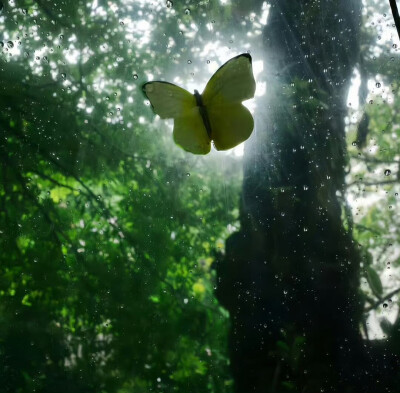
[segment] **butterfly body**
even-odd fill
[[[196,101],[197,107],[199,108],[199,112],[203,121],[206,130],[209,138],[212,140],[212,132],[210,123],[207,111],[207,109],[204,105],[200,93],[196,90],[194,90],[194,94]]]
[[[255,82],[252,71],[251,55],[243,54],[233,58],[218,69],[207,84],[202,94],[195,90],[193,94],[171,83],[158,81],[150,82],[143,85],[143,90],[150,101],[155,112],[162,118],[174,118],[174,142],[187,151],[196,154],[207,154],[211,149],[211,140],[217,150],[226,150],[234,147],[248,138],[251,134],[254,126],[254,122],[251,113],[242,105],[242,101],[253,97],[255,90]]]

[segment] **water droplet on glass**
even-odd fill
[[[377,82],[376,85],[377,88],[380,88],[381,87],[381,83],[379,82]]]
[[[172,8],[173,6],[173,2],[169,0],[167,0],[166,3],[167,8]]]
[[[189,177],[190,177],[190,173],[186,173],[186,176]]]
[[[188,15],[190,15],[191,12],[189,8],[186,8],[185,10],[185,14]]]
[[[188,64],[192,64],[192,61],[190,60],[187,61]]]
[[[384,172],[385,177],[386,176],[390,176],[391,174],[391,170],[390,169],[386,169]]]
[[[136,80],[138,79],[138,75],[137,74],[133,74],[133,79]]]
[[[12,41],[8,41],[7,44],[8,48],[13,48],[14,46],[14,45]]]
[[[0,42],[0,48],[3,48],[4,46],[4,44],[1,40]]]
[[[64,35],[61,35],[59,37],[61,41],[64,37]]]
[[[61,73],[61,77],[64,79],[66,79],[66,73]]]
[[[373,104],[373,100],[371,100],[370,99],[369,104]]]
[[[353,141],[352,144],[352,146],[357,146],[357,142],[355,141]]]
[[[207,60],[207,64],[210,64],[210,60]]]

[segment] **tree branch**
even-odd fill
[[[29,171],[36,174],[40,177],[44,179],[48,180],[53,183],[61,187],[69,189],[73,191],[79,191],[79,190],[71,186],[61,183],[47,175],[46,175],[43,173],[36,170],[31,170]]]
[[[387,300],[389,299],[396,294],[400,292],[400,288],[396,288],[398,289],[394,290],[388,294],[384,297],[380,299],[370,306],[365,309],[364,312],[367,313],[374,309],[375,309],[378,307]]]

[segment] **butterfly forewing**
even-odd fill
[[[221,101],[230,103],[243,101],[254,97],[255,89],[256,86],[253,74],[251,56],[248,54],[242,54],[231,59],[218,69],[208,82],[202,94],[203,102],[206,107],[210,107],[217,104]]]
[[[142,88],[145,94],[149,100],[153,108],[154,112],[162,118],[175,118],[181,116],[185,116],[192,108],[196,106],[196,102],[195,97],[186,90],[176,85],[166,82],[156,81],[154,82],[149,82],[144,84]]]

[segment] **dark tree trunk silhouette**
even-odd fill
[[[218,280],[217,296],[231,315],[230,354],[233,374],[237,393],[260,392],[387,392],[393,381],[389,381],[396,360],[380,354],[380,349],[363,339],[360,332],[363,304],[359,291],[361,253],[353,239],[351,216],[347,209],[344,194],[346,167],[345,122],[348,90],[359,55],[359,34],[361,19],[361,0],[319,1],[276,0],[271,2],[269,20],[264,32],[265,70],[267,81],[267,97],[256,113],[256,134],[246,149],[241,212],[241,229],[227,240],[225,257],[218,264],[217,272]]]

